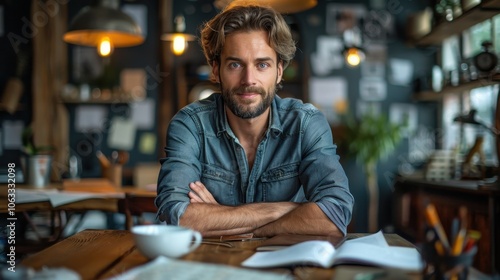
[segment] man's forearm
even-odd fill
[[[300,204],[289,202],[277,202],[275,203],[259,203],[247,204],[235,207],[204,203],[193,203],[189,204],[186,210],[180,219],[179,224],[196,230],[201,232],[203,236],[210,236],[231,235],[252,232],[257,229],[282,217],[294,209]]]
[[[321,235],[343,235],[336,226],[324,213],[317,205],[316,203],[305,203],[296,208],[280,218],[253,231],[256,236],[272,236],[280,234],[298,234]]]

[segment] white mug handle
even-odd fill
[[[193,236],[194,240],[192,244],[189,249],[189,252],[191,252],[197,248],[201,243],[202,239],[202,237],[201,233],[197,231],[193,231]]]

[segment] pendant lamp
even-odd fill
[[[362,42],[362,36],[361,31],[358,27],[354,27],[344,31],[343,33],[344,49],[343,54],[344,54],[347,65],[351,67],[357,67],[365,58],[365,53],[362,47],[361,48]]]
[[[197,38],[193,35],[185,33],[185,18],[181,15],[177,15],[174,20],[175,30],[173,33],[166,33],[161,36],[161,40],[166,41],[171,41],[172,43],[171,47],[173,53],[177,56],[182,55],[186,49],[189,41],[193,41]]]
[[[248,5],[252,4],[265,6],[269,6],[278,12],[287,14],[300,12],[312,8],[317,5],[317,0],[214,0],[214,6],[221,10],[231,6],[240,5]]]
[[[65,42],[78,45],[97,47],[101,55],[112,52],[113,48],[128,47],[138,45],[143,43],[145,39],[139,26],[131,17],[119,9],[119,0],[95,0],[92,4],[83,8],[77,14],[71,21],[68,31],[64,34],[63,39]]]

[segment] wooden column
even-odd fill
[[[64,105],[57,100],[63,87],[67,82],[67,47],[62,38],[64,33],[67,29],[67,4],[61,4],[57,1],[32,0],[32,8],[31,21],[37,29],[37,33],[33,38],[33,91],[33,118],[32,123],[35,145],[54,147],[51,180],[60,180],[62,173],[66,170],[69,146],[68,113]]]
[[[161,41],[160,52],[161,64],[160,66],[161,72],[165,74],[161,76],[162,79],[158,98],[159,102],[158,113],[158,154],[159,158],[165,157],[164,149],[166,142],[166,130],[171,119],[175,113],[174,106],[176,98],[176,94],[174,90],[174,74],[172,73],[173,69],[174,56],[168,47],[168,42]],[[159,6],[160,30],[161,34],[169,32],[173,29],[173,19],[172,14],[173,4],[173,0],[161,0]]]

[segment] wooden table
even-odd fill
[[[84,230],[46,249],[23,260],[21,264],[38,270],[43,267],[64,267],[76,271],[84,279],[104,279],[118,275],[134,267],[144,264],[149,261],[135,247],[132,234],[125,230]],[[185,260],[229,265],[238,267],[242,261],[251,256],[262,240],[231,242],[234,247],[230,248],[220,245],[202,244],[194,251],[182,258]],[[304,266],[288,269],[275,269],[271,271],[291,274],[300,279],[332,279],[335,269],[326,269]],[[396,234],[384,234],[390,245],[409,246],[414,246]],[[347,238],[353,238],[365,235],[366,234],[349,234]]]

